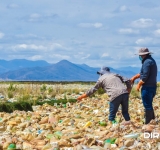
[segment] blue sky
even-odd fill
[[[84,63],[90,66],[99,67],[106,65],[114,68],[128,66],[142,66],[137,56],[134,55],[140,47],[148,47],[150,51],[154,52],[153,56],[157,62],[159,68],[160,66],[160,16],[160,4],[159,0],[150,1],[148,0],[135,1],[127,0],[114,0],[110,1],[106,0],[36,0],[32,1],[26,0],[8,0],[0,2],[0,51],[1,52],[0,59],[10,60],[15,59],[45,60],[50,63],[55,63],[63,59],[66,59],[74,63],[80,64]]]

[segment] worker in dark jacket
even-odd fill
[[[156,93],[157,81],[157,66],[155,61],[151,56],[151,52],[149,52],[148,48],[141,48],[139,51],[139,58],[142,63],[142,65],[140,73],[131,78],[131,83],[133,83],[136,79],[140,78],[140,80],[136,88],[138,92],[140,88],[141,88],[141,94],[142,100],[145,110],[145,124],[148,124],[152,119],[156,119],[155,118],[153,107],[152,105],[153,99]],[[142,86],[142,89],[141,87]]]
[[[82,99],[87,97],[91,95],[95,92],[100,88],[103,88],[110,98],[110,105],[109,112],[110,110],[109,116],[109,120],[113,123],[115,123],[115,118],[120,104],[122,107],[122,114],[125,120],[124,124],[126,124],[126,125],[130,123],[130,117],[128,111],[128,103],[129,95],[131,88],[130,80],[128,79],[126,79],[121,76],[117,74],[111,73],[109,68],[108,67],[104,67],[98,72],[97,72],[100,76],[97,82],[93,88],[92,88],[84,94],[77,98],[78,101],[82,100]]]

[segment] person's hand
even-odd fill
[[[141,79],[137,85],[136,90],[139,91],[141,87],[144,83]]]
[[[136,79],[140,78],[140,74],[137,74],[130,79],[130,80],[132,84],[133,84]]]
[[[87,95],[85,94],[82,95],[77,98],[78,101],[81,101],[82,99],[87,97]]]

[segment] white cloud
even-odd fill
[[[1,32],[0,33],[0,39],[2,39],[3,38],[5,34]]]
[[[151,38],[145,37],[147,38],[139,39],[135,42],[137,45],[143,45],[147,44],[147,45],[153,41],[153,39]]]
[[[41,17],[41,15],[36,13],[32,14],[31,14],[28,20],[28,21],[33,22],[38,21]]]
[[[40,60],[44,58],[40,55],[35,55],[28,58],[30,60]]]
[[[41,45],[43,44],[40,45],[36,44],[38,45],[34,44],[18,44],[14,46],[10,47],[15,50],[20,50],[21,48],[21,50],[25,49],[30,50],[45,50],[49,51],[58,49],[67,50],[70,48],[63,47],[61,44],[57,43],[50,43],[52,44],[49,43],[47,44],[45,44]]]
[[[160,29],[158,29],[154,31],[154,35],[156,36],[160,36]]]
[[[1,58],[10,59],[21,58],[38,59],[44,59],[48,61],[57,61],[61,59],[67,59],[69,55],[71,60],[81,63],[86,63],[88,62],[92,65],[101,65],[107,62],[115,65],[131,65],[130,60],[125,61],[127,57],[131,58],[131,54],[126,53],[130,50],[134,52],[133,47],[136,46],[140,47],[145,46],[158,51],[160,32],[160,21],[158,13],[157,13],[160,7],[158,0],[147,4],[147,9],[143,7],[140,4],[146,5],[147,2],[137,1],[136,3],[132,1],[108,1],[104,0],[100,1],[91,2],[92,0],[87,1],[85,0],[76,1],[72,0],[66,1],[65,0],[59,1],[54,1],[54,5],[50,5],[51,0],[47,2],[42,0],[36,1],[39,3],[31,3],[27,1],[5,1],[1,1],[0,6],[0,14],[6,14],[1,16],[0,43]],[[151,3],[155,3],[155,7],[150,7]],[[12,22],[12,26],[8,26],[11,24]]]
[[[41,22],[39,21],[44,22],[47,20],[51,20],[54,19],[58,17],[58,14],[52,13],[47,14],[49,13],[47,13],[43,14],[45,13],[38,14],[40,13],[34,13],[24,18],[26,20],[30,22]]]
[[[107,53],[103,53],[101,57],[108,57],[110,55]]]
[[[96,28],[100,28],[104,25],[101,23],[81,23],[77,25],[80,27],[87,28],[93,27]]]
[[[151,19],[146,19],[142,18],[138,20],[136,20],[131,23],[132,27],[139,28],[144,28],[151,27],[152,26],[154,21]]]
[[[58,48],[59,49],[67,49],[60,44],[58,43],[53,43],[49,45],[48,48],[48,49],[53,50]]]
[[[42,45],[28,44],[19,44],[11,47],[15,50],[18,49],[28,49],[31,50],[29,49],[36,50],[43,50],[47,48]]]
[[[119,29],[119,33],[122,34],[138,34],[139,32],[139,30],[134,30],[130,28],[125,28],[123,29]]]

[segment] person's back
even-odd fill
[[[100,77],[99,80],[101,83],[103,88],[110,98],[110,102],[111,101],[117,97],[118,96],[124,93],[128,93],[126,86],[125,87],[123,80],[122,82],[122,77],[116,74],[108,72],[108,73],[105,74]]]
[[[142,85],[144,86],[150,86],[152,87],[157,85],[157,66],[155,61],[150,55],[146,57],[142,62],[142,66],[140,76],[141,74],[140,78],[146,82]]]

